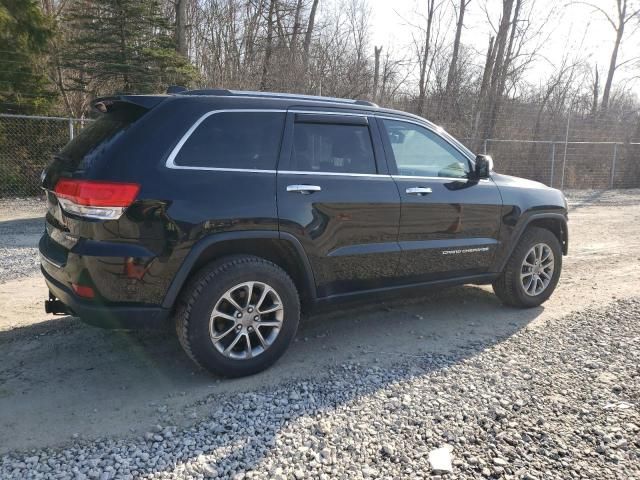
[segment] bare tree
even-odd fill
[[[433,29],[435,16],[437,11],[442,4],[436,0],[426,0],[427,13],[425,18],[426,22],[426,27],[421,27],[424,36],[422,47],[418,50],[419,58],[419,71],[418,88],[417,111],[418,115],[423,115],[427,93],[428,79],[428,68],[429,62],[432,58]]]
[[[382,50],[382,46],[378,47],[374,47],[374,67],[373,90],[372,94],[373,100],[375,103],[377,101],[378,87],[379,83],[380,63],[380,55]]]
[[[458,9],[456,26],[456,30],[452,54],[447,77],[447,81],[445,91],[445,95],[448,97],[455,95],[457,87],[458,81],[456,77],[458,58],[460,48],[462,31],[464,23],[464,19],[465,11],[471,0],[460,0]]]
[[[267,88],[270,62],[273,51],[274,16],[277,5],[277,0],[270,0],[267,21],[267,34],[265,52],[263,62],[262,75],[260,85],[260,90],[264,92]]]
[[[633,20],[640,18],[640,8],[631,5],[632,0],[615,0],[616,4],[616,9],[615,16],[610,15],[608,11],[600,5],[587,2],[575,2],[586,5],[603,15],[615,31],[615,40],[613,49],[611,55],[601,103],[602,112],[608,110],[614,75],[617,69],[620,65],[618,61],[619,50],[621,45],[627,24]]]
[[[593,85],[592,92],[592,102],[591,113],[592,117],[596,117],[598,109],[599,89],[599,73],[596,65],[595,69]]]
[[[308,68],[309,60],[309,55],[312,37],[315,24],[315,19],[319,0],[313,0],[313,3],[310,12],[307,24],[303,47],[303,59],[305,71],[306,72]]]

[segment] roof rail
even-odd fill
[[[222,89],[201,89],[199,90],[191,90],[178,93],[184,95],[200,95],[223,96],[234,96],[259,97],[307,100],[319,101],[333,103],[360,105],[378,107],[375,103],[363,100],[346,99],[340,98],[299,94],[285,93],[265,92]]]

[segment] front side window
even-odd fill
[[[175,165],[182,166],[212,168],[226,168],[271,170],[275,169],[279,152],[285,114],[278,112],[245,112],[239,111],[215,113],[206,118],[189,137],[178,153],[174,161]]]
[[[461,178],[466,177],[469,171],[469,162],[465,156],[438,135],[425,128],[418,125],[406,122],[391,120],[383,120],[384,127],[391,147],[399,175]]]
[[[294,128],[294,142],[292,156],[291,169],[297,171],[343,173],[376,174],[375,160],[368,125],[361,125],[318,123],[308,123],[296,122]]]

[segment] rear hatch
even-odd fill
[[[99,237],[103,230],[95,225],[117,220],[126,208],[134,201],[139,189],[138,185],[129,183],[118,177],[118,147],[129,132],[146,113],[166,97],[160,96],[122,96],[96,100],[93,107],[101,113],[98,119],[88,122],[81,132],[56,155],[42,174],[42,186],[46,194],[47,205],[46,226],[47,235],[43,237],[40,247],[45,262],[59,267],[65,265],[68,252],[80,239]]]

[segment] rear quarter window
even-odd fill
[[[102,115],[96,121],[90,121],[74,139],[65,146],[57,156],[64,164],[65,170],[89,170],[93,166],[99,164],[107,155],[110,149],[125,133],[148,110],[134,106],[124,105]]]
[[[285,117],[285,113],[277,112],[245,112],[229,112],[213,113],[201,122],[182,146],[174,159],[174,164],[178,166],[206,168],[224,168],[270,170],[275,169],[279,153]]]

